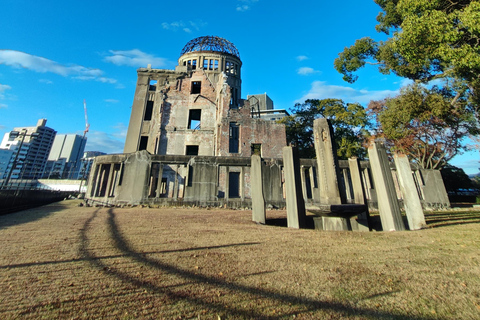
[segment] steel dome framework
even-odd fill
[[[181,55],[191,52],[205,51],[209,51],[225,53],[230,54],[240,59],[240,56],[238,51],[234,44],[227,40],[216,36],[202,36],[189,41],[184,47],[181,52]]]

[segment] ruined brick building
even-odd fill
[[[162,70],[149,67],[137,69],[138,78],[127,136],[123,154],[96,156],[89,178],[86,198],[88,202],[112,205],[161,204],[242,207],[252,207],[252,185],[262,193],[265,204],[280,207],[285,207],[285,170],[282,157],[286,141],[285,126],[272,121],[286,111],[273,109],[273,101],[265,94],[248,96],[248,101],[241,98],[241,62],[239,53],[233,44],[224,39],[212,36],[193,39],[182,49],[176,70]],[[377,191],[371,177],[370,163],[363,161],[356,170],[351,170],[349,161],[339,161],[337,177],[338,182],[325,182],[324,178],[336,166],[317,159],[300,159],[300,176],[304,201],[312,203],[323,203],[328,197],[327,188],[339,188],[347,203],[365,199],[352,192],[352,171],[362,178],[362,189],[370,204],[375,206],[377,201]],[[416,170],[418,184],[423,205],[444,207],[450,205],[438,171]],[[261,155],[261,162],[252,170],[252,154]]]
[[[283,125],[270,121],[261,120],[256,111],[252,110],[249,101],[241,99],[241,62],[239,53],[235,46],[228,40],[212,36],[207,36],[194,39],[187,43],[181,52],[177,67],[173,70],[154,69],[150,67],[137,69],[138,78],[125,146],[124,153],[128,153],[145,150],[151,154],[166,155],[235,156],[248,157],[255,152],[266,158],[281,158],[282,147],[286,145],[285,129]]]
[[[123,154],[97,157],[89,181],[86,199],[111,204],[161,203],[176,201],[201,203],[241,201],[248,204],[251,197],[250,186],[250,156],[255,153],[266,159],[278,159],[282,157],[282,149],[286,144],[285,126],[274,121],[262,119],[257,106],[251,106],[249,101],[241,98],[241,72],[242,62],[237,48],[228,40],[213,36],[195,38],[187,43],[181,52],[178,64],[174,70],[155,69],[150,66],[136,70],[138,77],[129,125]],[[274,201],[283,201],[283,197],[280,166],[276,165],[274,169],[277,182],[270,198]]]

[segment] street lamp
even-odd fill
[[[26,136],[31,136],[29,137],[35,136],[39,136],[39,134],[35,132],[30,134],[27,134],[27,130],[23,128],[21,132],[15,131],[11,131],[9,135],[9,139],[14,139],[20,136],[21,136],[20,144],[19,145],[13,162],[7,177],[5,180],[2,188],[6,188],[7,187],[14,169],[15,169],[21,149],[23,145]]]

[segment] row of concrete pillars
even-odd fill
[[[339,188],[339,167],[333,140],[333,130],[327,119],[316,119],[314,123],[314,138],[317,163],[317,177],[319,182],[320,192],[319,204],[313,204],[312,212],[318,212],[323,210],[326,214],[318,217],[324,230],[329,221],[336,225],[351,226],[350,216],[368,221],[368,208],[358,158],[352,158],[348,160],[355,205],[347,205],[343,186]],[[383,231],[405,230],[405,225],[403,221],[388,158],[384,144],[379,141],[372,141],[368,149],[371,169],[377,192],[378,206]],[[288,146],[283,148],[283,160],[285,179],[287,218],[287,226],[293,228],[305,228],[306,214],[306,209],[302,187],[300,161],[295,147]],[[422,207],[408,159],[405,155],[397,153],[394,157],[400,188],[404,201],[409,230],[418,230],[426,226]],[[265,223],[266,218],[265,203],[262,190],[261,158],[255,154],[251,160],[252,177],[251,181],[252,191],[252,218],[254,222]]]

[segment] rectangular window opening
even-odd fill
[[[198,155],[199,147],[198,145],[187,145],[186,148],[186,155]]]
[[[203,69],[206,70],[208,69],[208,59],[204,59],[203,62]]]
[[[209,68],[209,70],[213,70],[213,64],[214,60],[212,59],[210,59]]]
[[[239,153],[239,125],[235,123],[230,123],[230,126],[229,131],[230,129],[229,136],[229,153]]]
[[[214,63],[214,70],[218,70],[219,62],[220,61],[216,59]]]
[[[201,92],[201,81],[193,81],[191,87],[191,94],[200,94]]]
[[[140,140],[139,149],[138,149],[139,151],[144,150],[148,149],[147,148],[148,142],[148,136],[141,136]]]
[[[146,108],[145,107],[144,121],[150,121],[152,119],[153,109],[154,101],[147,101]]]
[[[192,70],[196,70],[197,62],[196,58],[195,60],[194,58],[192,61]]]
[[[231,87],[231,93],[230,108],[232,109],[236,109],[238,108],[237,93],[238,93],[237,88],[235,88]]]
[[[200,129],[201,119],[201,109],[190,109],[189,112],[188,129],[192,130],[196,130]]]
[[[228,194],[229,198],[239,198],[240,196],[240,172],[229,172],[229,190]]]
[[[157,80],[150,80],[149,85],[149,89],[150,91],[154,91],[156,90]]]

